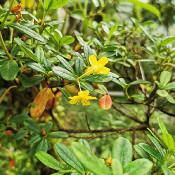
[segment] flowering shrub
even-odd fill
[[[19,165],[18,153],[13,153],[18,157],[14,158],[9,150],[18,149],[25,155],[30,151],[30,164],[33,160],[33,169],[37,163],[36,155],[40,153],[54,161],[46,152],[53,154],[53,144],[58,141],[68,143],[81,138],[96,145],[92,148],[100,154],[110,152],[107,148],[103,149],[103,146],[108,144],[121,134],[126,134],[128,139],[118,140],[128,144],[128,148],[120,146],[123,152],[130,150],[126,164],[119,161],[120,157],[117,156],[119,149],[111,159],[115,162],[116,166],[108,167],[84,147],[89,147],[86,141],[82,141],[84,146],[78,143],[71,144],[77,159],[73,157],[74,165],[65,161],[73,154],[61,143],[56,144],[58,154],[67,149],[70,155],[59,156],[74,169],[73,171],[56,162],[56,170],[60,170],[59,174],[80,174],[117,174],[128,173],[136,175],[154,173],[161,167],[161,172],[172,174],[174,164],[168,165],[169,161],[174,155],[174,141],[162,123],[164,144],[162,150],[155,140],[158,136],[154,119],[160,116],[167,119],[170,125],[169,129],[173,131],[171,117],[175,117],[175,111],[173,107],[175,103],[174,91],[175,87],[174,76],[174,59],[175,55],[173,44],[175,37],[171,36],[164,37],[158,30],[161,22],[165,22],[158,9],[153,5],[136,0],[122,0],[118,1],[106,0],[87,0],[83,1],[55,0],[9,0],[0,2],[0,88],[0,136],[3,140],[0,149],[5,150],[9,155],[9,166],[4,170],[15,171],[18,175],[21,168],[15,169]],[[154,137],[149,137],[158,151],[162,153],[168,148],[167,154],[157,156],[153,155],[152,148],[147,146],[135,147],[143,158],[131,162],[133,154],[131,148],[131,144],[128,140],[132,140],[133,147],[138,142],[145,140],[145,134],[147,127]],[[95,142],[99,138],[109,138],[104,145],[102,140]],[[139,171],[132,171],[132,167],[138,167]],[[149,158],[151,154],[159,163]],[[55,172],[48,169],[48,174]],[[24,174],[31,173],[25,169]],[[75,161],[80,162],[78,168]],[[158,168],[152,168],[155,163]],[[146,164],[148,168],[143,172]],[[41,169],[35,173],[40,174]],[[145,163],[144,167],[138,166]],[[3,166],[0,165],[0,173]],[[135,153],[133,159],[137,158]],[[86,164],[89,160],[90,165]],[[149,18],[155,21],[147,20]]]

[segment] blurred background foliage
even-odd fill
[[[157,79],[158,72],[163,70],[161,59],[157,61],[157,65],[152,61],[144,62],[145,59],[154,59],[151,55],[142,51],[142,47],[149,46],[150,40],[139,27],[139,23],[146,28],[151,35],[156,40],[169,35],[174,35],[175,0],[152,0],[146,1],[159,9],[161,15],[160,19],[154,14],[147,10],[129,3],[118,0],[70,0],[68,4],[63,8],[56,9],[49,12],[45,18],[48,21],[59,20],[61,25],[53,27],[50,31],[51,33],[59,29],[63,35],[72,35],[76,40],[72,45],[59,46],[52,41],[55,39],[50,39],[50,46],[57,47],[60,52],[73,57],[75,55],[75,51],[80,53],[83,52],[81,46],[86,42],[98,56],[100,58],[104,55],[112,61],[108,65],[112,71],[116,71],[128,83],[133,81],[136,73],[134,67],[134,57],[143,58],[143,68],[146,80],[153,81]],[[11,100],[12,96],[6,96],[4,100],[4,105],[0,105],[0,174],[5,175],[27,175],[52,174],[51,170],[43,165],[34,157],[29,153],[31,149],[26,138],[22,141],[13,139],[14,135],[8,129],[8,127],[13,128],[15,124],[8,123],[7,126],[4,121],[4,116],[15,115],[28,109],[27,104],[33,100],[26,90],[27,97],[26,102],[19,91]],[[81,105],[70,105],[62,95],[57,99],[57,104],[54,113],[55,117],[59,120],[61,125],[68,129],[88,129],[85,117],[87,114],[91,129],[114,128],[134,127],[135,122],[127,118],[113,108],[106,111],[99,108],[98,102],[91,102],[90,106],[85,107]],[[122,133],[116,133],[108,137],[96,138],[89,141],[92,149],[95,154],[105,159],[111,156],[110,154],[113,141],[120,136],[127,137],[132,143],[133,133],[129,131]],[[156,130],[159,135],[159,131],[156,118],[161,116],[170,134],[175,135],[175,120],[171,117],[159,111],[155,111],[151,116],[150,121],[150,126]],[[17,4],[22,3],[24,9],[32,14],[38,19],[43,19],[43,10],[41,4],[38,0],[23,0],[14,2]],[[127,97],[123,94],[121,86],[111,82],[106,85],[109,93],[113,97],[119,101],[126,101]],[[142,105],[136,105],[132,104],[124,107],[125,112],[138,116],[140,120],[145,120],[146,106]],[[76,138],[72,137],[65,139],[51,139],[51,147],[58,141],[68,145],[73,141],[77,141],[79,137],[88,137],[90,134],[82,134]],[[144,131],[138,131],[135,136],[135,143],[145,142],[149,142]],[[68,85],[64,88],[72,95],[77,94],[79,88],[75,85]],[[171,112],[175,112],[174,104],[168,104],[160,99],[156,100],[164,105],[165,109],[169,109]],[[40,118],[40,122],[46,123],[53,120],[47,113]],[[0,5],[6,9],[9,5],[9,0],[1,0]],[[139,94],[140,90],[133,88],[129,88],[129,94]],[[3,38],[9,38],[9,30],[2,30]],[[23,23],[30,19],[33,24],[34,20],[26,15],[23,15]],[[143,87],[149,94],[152,85],[148,84]],[[50,62],[55,62],[54,57],[50,58],[46,53]],[[110,35],[110,30],[114,30],[114,34]],[[48,153],[55,155],[52,149]],[[173,71],[173,66],[167,69]],[[56,125],[51,129],[57,130]],[[21,35],[17,31],[14,35]],[[4,85],[1,79],[0,86]],[[173,61],[174,53],[172,53],[172,63]],[[25,35],[20,36],[25,40]],[[102,96],[97,94],[98,99]],[[6,107],[8,111],[4,112]],[[56,39],[57,33],[54,36]],[[5,130],[8,132],[3,132]]]

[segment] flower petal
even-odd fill
[[[104,67],[100,69],[99,74],[107,74],[108,75],[110,71],[110,70],[111,69]]]
[[[85,90],[84,92],[83,90],[82,96],[86,98],[86,96],[90,95],[89,94],[89,90]]]
[[[83,106],[90,105],[90,103],[87,99],[83,98],[82,97],[81,101],[83,105]]]
[[[97,60],[95,56],[96,55],[93,55],[89,56],[89,59],[91,66],[97,64]]]
[[[107,57],[103,57],[98,60],[98,65],[101,65],[103,68],[108,62],[108,58]]]
[[[89,96],[85,99],[89,99],[88,100],[90,99],[95,100],[98,98],[90,96]]]
[[[93,68],[92,67],[88,67],[85,71],[85,72],[87,76],[93,73],[92,69],[93,71]]]
[[[73,96],[75,97],[70,97],[68,98],[73,99],[68,102],[71,104],[78,104],[79,100],[80,102],[80,97],[79,96]]]

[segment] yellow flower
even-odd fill
[[[78,93],[78,96],[68,97],[72,100],[69,101],[70,104],[77,104],[81,101],[83,105],[83,106],[88,105],[90,105],[90,102],[87,100],[93,99],[91,100],[95,99],[93,100],[98,99],[96,97],[88,96],[89,95],[89,91],[87,90],[83,91],[79,91]]]
[[[108,75],[110,71],[110,69],[105,67],[104,66],[108,63],[108,59],[107,57],[103,57],[97,61],[96,57],[95,55],[91,55],[89,58],[89,59],[91,66],[89,67],[85,70],[85,74],[87,75],[94,74],[92,75],[99,74],[106,74]]]

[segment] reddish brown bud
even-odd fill
[[[104,110],[106,110],[110,109],[112,105],[112,101],[111,97],[107,94],[105,95],[104,96],[100,98],[99,103],[100,108]]]
[[[111,167],[112,159],[110,156],[107,160],[106,158],[106,163],[109,167],[110,165]]]
[[[13,158],[10,162],[10,171],[12,169],[15,164],[15,160],[14,162]]]
[[[46,130],[45,132],[44,128],[42,128],[42,136],[45,136],[46,134]]]
[[[10,130],[6,130],[8,131],[6,132],[8,135],[12,135],[14,133]]]

